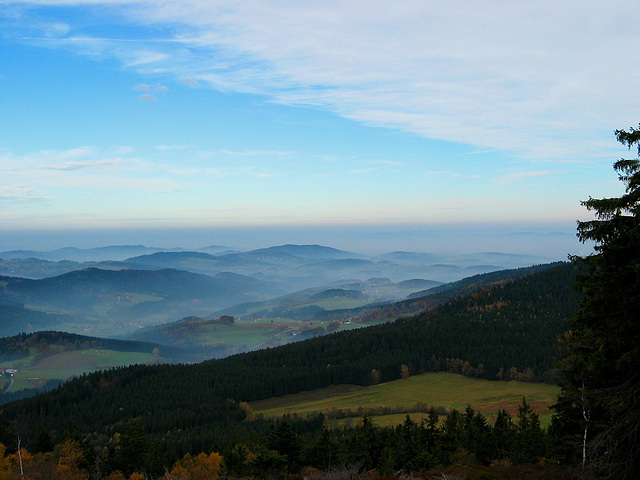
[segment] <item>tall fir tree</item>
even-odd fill
[[[573,436],[575,457],[581,458],[584,468],[594,467],[599,473],[614,478],[640,479],[640,198],[640,159],[620,159],[613,166],[625,188],[625,193],[618,197],[597,199],[591,198],[581,203],[595,215],[593,220],[578,223],[578,237],[582,242],[595,241],[595,253],[586,257],[576,257],[572,259],[582,270],[578,283],[581,295],[581,308],[570,322],[570,331],[561,338],[567,347],[563,362],[564,377],[561,394],[557,405],[556,429],[564,431],[565,439]],[[632,149],[637,147],[640,157],[640,129],[616,130],[617,140]]]

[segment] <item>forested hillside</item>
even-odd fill
[[[61,324],[72,321],[72,317],[67,314],[52,314],[26,308],[23,303],[15,301],[4,299],[0,296],[0,318],[2,318],[2,322],[0,322],[0,337],[11,336],[21,332],[52,329]]]
[[[307,341],[194,365],[133,366],[83,376],[52,392],[4,406],[1,414],[2,422],[10,422],[18,418],[34,431],[40,423],[57,436],[71,420],[100,443],[121,429],[130,418],[138,418],[153,437],[164,443],[189,450],[207,449],[218,435],[227,435],[246,416],[239,403],[337,384],[349,383],[363,385],[401,377],[404,365],[411,372],[447,370],[492,379],[503,377],[546,378],[557,362],[559,347],[556,338],[566,327],[566,320],[577,310],[577,295],[572,289],[575,273],[573,265],[565,264],[450,302],[430,313],[374,327],[315,338]]]
[[[283,293],[279,288],[268,282],[242,275],[225,272],[214,277],[184,271],[168,269],[156,270],[107,270],[95,268],[88,268],[57,276],[34,280],[15,277],[0,277],[0,308],[7,313],[7,321],[2,324],[2,331],[5,336],[42,329],[53,330],[70,330],[76,333],[89,331],[102,336],[120,335],[136,329],[141,325],[161,323],[196,314],[208,314],[216,310],[244,302],[260,300]],[[30,309],[23,309],[22,305],[29,305]]]

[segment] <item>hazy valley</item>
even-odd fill
[[[237,253],[226,247],[209,247],[197,252],[167,251],[140,246],[118,246],[90,249],[62,249],[50,252],[16,251],[0,253],[3,275],[0,279],[0,333],[7,338],[0,366],[17,370],[13,384],[3,386],[11,391],[48,388],[79,373],[137,363],[195,362],[300,341],[317,336],[379,324],[430,310],[447,299],[529,273],[529,269],[503,271],[505,267],[522,266],[538,258],[492,253],[452,257],[398,251],[375,258],[316,245],[286,245]],[[29,335],[39,331],[68,332],[77,336],[62,334]],[[119,342],[105,338],[119,338],[136,342]]]
[[[371,257],[320,246],[286,245],[244,252],[234,252],[224,247],[208,247],[196,252],[166,251],[139,246],[125,246],[88,249],[62,249],[50,252],[18,251],[0,253],[0,304],[15,320],[2,324],[2,335],[46,329],[53,329],[100,336],[124,336],[141,327],[171,322],[190,316],[214,318],[222,311],[241,304],[256,304],[232,310],[245,316],[260,310],[259,302],[287,303],[286,295],[290,295],[291,304],[303,305],[305,296],[319,295],[326,290],[336,290],[336,302],[307,302],[307,306],[325,310],[359,307],[371,303],[399,300],[443,282],[451,282],[480,273],[548,262],[540,257],[492,253],[458,256],[397,252]],[[338,290],[354,291],[349,301]]]

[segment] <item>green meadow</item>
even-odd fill
[[[35,354],[12,361],[0,362],[0,367],[7,368],[13,368],[19,371],[13,376],[14,383],[10,391],[14,391],[26,388],[36,388],[42,386],[47,380],[56,379],[66,380],[71,377],[98,370],[116,367],[149,362],[153,360],[153,355],[148,353],[126,352],[103,349],[88,349],[82,350],[53,351],[50,355],[37,358]]]
[[[255,413],[270,417],[280,417],[286,414],[295,414],[302,416],[318,412],[327,414],[333,410],[350,410],[355,413],[360,407],[365,411],[385,406],[397,410],[404,408],[410,409],[418,403],[425,403],[430,407],[444,407],[448,412],[453,409],[464,410],[468,404],[475,410],[483,413],[491,424],[498,410],[505,409],[513,415],[517,415],[519,405],[524,397],[540,417],[542,425],[548,425],[552,413],[549,407],[554,403],[559,390],[557,386],[542,383],[508,382],[492,381],[465,377],[461,375],[443,372],[418,375],[404,379],[366,387],[347,385],[332,386],[317,390],[252,402],[251,406]],[[402,422],[406,414],[377,415],[373,412],[375,422],[380,425],[394,425]],[[334,424],[357,422],[358,418],[349,418],[333,421]],[[424,413],[413,413],[411,417],[418,421]]]
[[[291,328],[291,324],[276,322],[256,322],[244,321],[229,325],[219,323],[200,325],[197,329],[190,333],[189,338],[195,343],[201,345],[227,344],[237,346],[245,346],[247,350],[257,348],[266,342],[271,341],[275,344],[286,343],[284,337]],[[283,342],[275,341],[279,336],[283,336]]]
[[[307,338],[305,331],[319,327],[326,328],[333,322],[327,320],[315,321],[311,322],[279,317],[269,318],[241,319],[232,324],[227,324],[218,322],[212,323],[204,322],[196,325],[182,324],[177,324],[167,327],[163,334],[163,338],[155,338],[155,341],[178,345],[187,340],[193,344],[201,346],[227,345],[236,352],[282,345]],[[340,331],[361,328],[366,325],[354,323],[345,323],[338,326]],[[381,322],[379,321],[368,323],[369,325]]]

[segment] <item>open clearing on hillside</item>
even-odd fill
[[[289,325],[277,323],[266,323],[238,322],[232,325],[218,324],[209,324],[200,326],[192,335],[191,339],[194,343],[202,345],[228,344],[241,346],[244,345],[248,349],[252,349],[262,344],[270,338],[287,329]]]
[[[328,413],[333,409],[350,409],[353,413],[361,407],[365,410],[383,406],[388,406],[392,408],[411,408],[419,402],[436,407],[442,406],[449,411],[453,409],[464,410],[468,404],[486,416],[490,424],[498,410],[505,409],[513,415],[517,415],[518,407],[524,397],[532,407],[540,416],[541,424],[546,425],[550,420],[551,412],[548,407],[555,403],[559,388],[553,385],[538,383],[492,381],[465,377],[461,375],[443,372],[417,375],[403,380],[398,380],[366,387],[350,385],[331,386],[322,389],[253,402],[251,406],[256,414],[262,414],[266,417],[280,417],[286,414],[295,414],[302,416],[317,412]],[[400,423],[406,414],[401,414],[397,423],[398,415],[390,415],[376,416],[374,420],[381,425],[390,423],[384,417],[394,417],[393,424]],[[414,414],[413,418],[419,420],[421,414]]]
[[[187,339],[195,345],[226,345],[234,347],[240,351],[248,351],[261,348],[272,347],[306,339],[305,331],[319,327],[326,328],[332,321],[303,321],[278,317],[275,321],[270,319],[240,320],[231,325],[222,323],[205,323],[192,328],[177,324],[173,331],[167,330],[163,339],[156,339],[157,342],[181,345],[182,340]],[[377,320],[366,324],[352,323],[344,323],[339,326],[339,331],[351,330],[381,323],[381,321]]]
[[[16,360],[0,363],[0,367],[17,369],[18,373],[14,374],[14,383],[11,392],[25,388],[32,388],[42,386],[47,380],[56,379],[65,380],[73,376],[77,376],[97,370],[148,362],[153,359],[153,355],[149,353],[125,352],[103,349],[87,349],[83,350],[69,350],[55,353],[36,360],[34,355]]]

